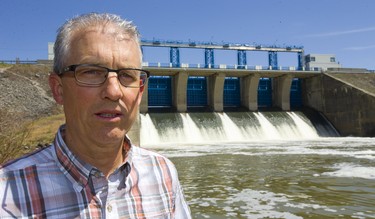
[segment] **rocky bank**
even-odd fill
[[[52,68],[50,65],[13,65],[9,67],[0,68],[0,111],[3,114],[14,115],[18,115],[17,118],[30,119],[34,119],[38,117],[50,115],[56,111],[57,107],[49,89],[48,82],[48,76]]]

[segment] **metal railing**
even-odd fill
[[[254,66],[246,65],[233,65],[221,64],[215,65],[207,64],[209,65],[203,64],[196,64],[182,63],[178,66],[172,64],[172,63],[150,62],[143,62],[142,65],[143,67],[147,67],[168,68],[186,68],[207,69],[227,69],[248,70],[270,70],[291,71],[320,71],[323,69],[317,67],[311,68],[302,67],[302,68],[297,67],[293,66],[278,66],[277,68],[270,66],[264,66],[258,65]]]
[[[37,61],[33,60],[0,60],[0,63],[7,64],[37,64]]]

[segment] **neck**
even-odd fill
[[[126,151],[124,149],[124,139],[115,144],[107,144],[105,145],[90,141],[90,139],[76,138],[72,135],[67,132],[64,140],[71,151],[83,161],[97,168],[107,177],[112,173],[122,164],[125,159],[126,155]]]

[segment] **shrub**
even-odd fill
[[[23,117],[21,115],[11,114],[5,111],[0,111],[0,119],[1,117],[0,124],[0,164],[20,156],[30,151],[30,148],[23,146],[26,139],[30,131],[29,126],[26,122],[21,122],[23,121],[19,119]]]

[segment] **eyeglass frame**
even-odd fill
[[[59,76],[61,76],[65,73],[70,72],[70,71],[74,73],[74,77],[77,83],[78,83],[85,86],[94,87],[99,86],[105,83],[108,78],[108,74],[111,72],[117,73],[116,74],[117,78],[121,85],[125,87],[134,88],[140,88],[144,86],[146,84],[147,80],[150,76],[150,72],[146,70],[142,69],[134,68],[129,68],[111,69],[103,66],[92,64],[73,64],[75,65],[70,65],[64,68],[59,72],[58,73]],[[92,84],[83,82],[78,80],[76,76],[76,68],[81,66],[98,67],[108,70],[105,76],[105,80],[102,82],[98,84]],[[138,86],[135,86],[123,85],[119,79],[119,72],[123,70],[136,70],[141,72],[142,73],[140,74],[145,73],[147,77],[142,85]]]

